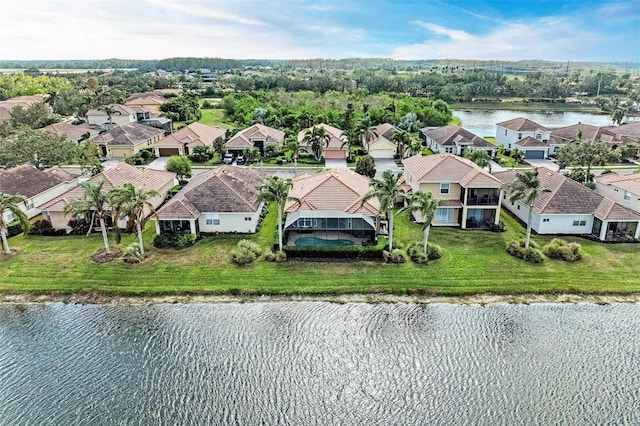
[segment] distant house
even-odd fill
[[[91,140],[98,135],[100,131],[100,127],[98,126],[87,124],[82,124],[74,125],[69,123],[62,122],[49,125],[39,130],[44,131],[58,135],[62,135],[67,137],[70,140],[78,143],[84,140]]]
[[[550,130],[543,126],[533,121],[523,117],[519,117],[496,124],[496,144],[501,145],[510,150],[516,148],[520,149],[527,147],[533,147],[533,143],[529,143],[525,146],[522,143],[517,147],[518,142],[530,137],[542,143],[548,144],[550,137]],[[525,149],[525,158],[544,158],[551,153],[547,150],[545,157],[540,156],[544,151],[540,149]]]
[[[146,119],[150,118],[151,110],[142,107],[114,104],[109,106],[114,111],[111,115],[111,120],[109,120],[109,115],[103,109],[92,109],[86,112],[87,123],[102,126],[115,126],[124,124],[137,122]]]
[[[545,234],[590,235],[602,241],[610,241],[626,236],[638,239],[640,231],[640,214],[615,202],[569,178],[557,172],[542,167],[537,170],[541,188],[548,189],[537,197],[533,206],[532,229],[539,234]],[[524,222],[528,221],[529,207],[521,202],[510,203],[509,194],[504,193],[502,202],[503,206]],[[496,177],[505,183],[515,181],[518,171],[514,170],[493,173]]]
[[[434,153],[446,153],[464,156],[465,151],[469,149],[480,150],[485,150],[491,158],[494,156],[495,146],[484,139],[476,135],[461,127],[454,125],[446,125],[448,126],[433,128],[424,128],[420,130],[422,136],[427,147]]]
[[[176,184],[176,177],[175,173],[147,168],[143,170],[122,162],[90,178],[87,182],[94,183],[104,182],[103,190],[107,191],[113,188],[122,187],[125,183],[130,183],[136,188],[158,191],[160,195],[151,199],[150,203],[156,208],[161,205],[170,189]],[[71,230],[67,223],[73,218],[64,215],[64,208],[70,201],[84,197],[84,192],[81,187],[75,186],[37,207],[42,211],[45,218],[51,221],[52,225],[55,229],[64,229]],[[126,218],[118,220],[118,225],[122,228],[126,227]]]
[[[38,94],[36,95],[30,95],[17,97],[5,100],[0,102],[0,120],[9,119],[11,116],[11,112],[14,107],[19,107],[25,110],[34,105],[39,103],[43,103],[47,99],[47,95]]]
[[[94,138],[94,142],[98,145],[101,155],[110,158],[122,158],[135,155],[143,149],[154,149],[155,144],[164,137],[164,130],[136,123],[129,123],[118,126]]]
[[[228,129],[217,126],[209,126],[198,122],[194,122],[184,127],[170,135],[156,142],[155,147],[156,156],[187,155],[191,154],[196,146],[202,146],[212,148],[214,141],[218,138],[224,139]]]
[[[543,159],[548,158],[550,152],[550,148],[549,144],[542,141],[529,136],[517,141],[512,146],[523,152],[524,152],[524,159]]]
[[[189,233],[193,234],[222,232],[255,233],[259,222],[264,203],[258,199],[259,189],[266,181],[265,174],[258,170],[225,165],[197,175],[157,212],[156,233]]]
[[[363,135],[363,146],[368,149],[368,152],[371,157],[375,159],[393,159],[397,152],[397,145],[391,140],[394,132],[398,130],[395,126],[389,123],[384,123],[375,127],[377,136],[374,136],[372,140],[371,139],[367,145]]]
[[[640,213],[640,173],[636,173],[628,175],[620,175],[613,173],[599,175],[594,178],[596,192],[622,205]]]
[[[577,140],[579,135],[581,141],[589,141],[606,143],[610,148],[614,149],[621,145],[625,142],[621,136],[614,133],[607,128],[579,123],[578,124],[557,128],[552,130],[549,144],[554,153],[563,146],[572,141]]]
[[[640,154],[640,121],[634,121],[629,123],[616,127],[609,128],[608,130],[613,133],[620,136],[626,143],[630,143],[634,144],[638,146],[638,154]]]
[[[41,213],[41,210],[37,207],[63,193],[78,183],[78,176],[72,175],[57,167],[55,167],[42,171],[30,165],[21,165],[10,169],[0,169],[0,192],[12,195],[21,195],[27,198],[27,202],[20,206],[30,219]],[[14,219],[12,214],[7,211],[3,213],[7,221],[10,222]]]
[[[143,108],[154,111],[160,111],[160,107],[169,100],[160,93],[156,92],[147,92],[143,93],[136,93],[128,97],[125,101],[125,106],[132,107],[138,107]]]
[[[252,147],[257,147],[260,151],[263,156],[265,147],[272,144],[282,148],[285,138],[285,134],[283,131],[261,124],[255,124],[245,129],[240,131],[226,142],[225,145],[226,151],[237,155],[243,152],[245,148]]]
[[[316,127],[321,127],[325,129],[325,131],[330,137],[328,145],[324,147],[322,156],[326,159],[346,159],[348,155],[347,137],[344,134],[342,130],[324,123],[322,123],[303,130],[298,133],[298,142],[303,146],[309,148],[304,141],[305,133],[308,129],[310,131]]]
[[[370,190],[370,179],[345,168],[337,168],[329,171],[312,174],[305,174],[294,178],[289,194],[290,200],[286,202],[285,241],[289,244],[300,244],[299,239],[310,238],[350,241],[357,244],[367,244],[375,242],[379,227],[378,216],[380,212],[380,205],[378,200],[374,198],[363,204],[362,197]]]
[[[437,210],[432,223],[435,226],[458,226],[464,229],[487,229],[499,222],[501,204],[499,195],[502,182],[466,158],[451,154],[446,153],[424,156],[419,154],[402,160],[405,167],[403,177],[404,183],[407,187],[407,195],[420,191],[432,193],[433,198],[445,201]],[[415,220],[422,221],[420,217]]]

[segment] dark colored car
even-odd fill
[[[236,164],[239,165],[244,165],[246,163],[246,159],[244,155],[242,154],[240,154],[236,159]]]
[[[228,154],[224,154],[223,159],[223,163],[226,164],[232,164],[234,160],[234,155],[230,153],[226,153]]]

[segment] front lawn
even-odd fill
[[[10,246],[18,251],[12,256],[0,255],[0,291],[7,293],[25,292],[54,294],[93,293],[113,295],[224,294],[329,294],[383,292],[398,294],[411,293],[450,295],[486,293],[516,294],[523,293],[627,293],[640,291],[640,264],[638,260],[639,244],[605,244],[580,238],[564,238],[582,244],[585,259],[575,264],[546,259],[542,264],[530,264],[507,255],[505,248],[506,242],[525,234],[522,226],[510,216],[502,215],[508,230],[505,234],[482,231],[464,231],[453,228],[432,228],[430,242],[442,246],[444,257],[427,265],[416,265],[410,262],[401,265],[385,264],[381,262],[321,262],[289,261],[282,263],[271,263],[260,260],[249,266],[239,267],[231,263],[231,251],[241,239],[247,238],[257,242],[265,249],[276,241],[276,212],[273,206],[259,233],[254,235],[221,235],[203,238],[191,247],[180,251],[155,249],[152,244],[154,228],[151,222],[145,230],[145,244],[151,257],[142,264],[132,265],[119,261],[99,265],[92,262],[90,255],[103,246],[100,235],[55,237],[19,236],[10,239]],[[394,245],[404,247],[414,240],[422,241],[421,229],[402,214],[395,219]],[[134,240],[134,235],[126,235],[118,248],[123,249]],[[534,241],[543,246],[553,237],[533,236]]]

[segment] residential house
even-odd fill
[[[100,130],[99,126],[84,123],[76,125],[64,122],[60,122],[49,125],[39,130],[49,132],[58,135],[66,136],[70,140],[79,143],[85,140],[91,140],[99,134]]]
[[[342,130],[324,123],[321,123],[307,129],[300,131],[298,135],[298,142],[303,146],[309,149],[309,148],[304,141],[306,130],[310,131],[315,127],[322,127],[329,136],[330,137],[328,145],[324,146],[322,156],[326,159],[346,159],[348,155],[348,150],[347,139]]]
[[[487,151],[489,157],[494,157],[495,146],[484,139],[476,135],[461,127],[454,125],[448,125],[443,127],[429,128],[424,128],[420,130],[422,136],[427,147],[434,153],[448,153],[463,156],[466,150],[470,149]]]
[[[390,123],[384,123],[375,127],[375,137],[367,143],[363,135],[363,146],[367,149],[370,156],[375,159],[393,159],[397,152],[397,145],[391,140],[395,131],[399,129]]]
[[[42,212],[37,206],[47,202],[59,195],[65,192],[70,188],[76,186],[78,182],[78,176],[73,175],[57,167],[53,167],[44,171],[38,169],[33,166],[25,164],[8,169],[0,169],[0,192],[13,195],[21,195],[27,198],[26,202],[19,206],[27,215],[31,219]],[[7,211],[3,213],[7,222],[11,222],[14,218],[10,212]]]
[[[226,142],[225,145],[226,151],[235,155],[243,153],[244,149],[250,147],[257,147],[260,151],[261,155],[264,155],[264,148],[268,145],[277,145],[279,148],[283,146],[285,138],[285,134],[283,131],[261,124],[255,124],[241,131],[240,131]]]
[[[430,192],[435,200],[443,200],[443,204],[437,210],[432,223],[435,226],[458,226],[464,229],[488,229],[499,222],[501,203],[499,194],[502,182],[466,158],[447,153],[424,156],[419,154],[402,160],[405,168],[403,176],[404,183],[407,187],[407,196],[417,191]],[[415,220],[422,221],[420,217]]]
[[[550,148],[549,144],[538,139],[536,139],[530,136],[528,136],[515,142],[511,147],[516,148],[520,151],[524,152],[524,159],[543,159],[548,158],[550,152]]]
[[[175,173],[147,168],[141,169],[122,162],[90,178],[88,182],[96,184],[104,181],[103,190],[108,191],[113,188],[119,188],[128,182],[136,188],[159,191],[159,195],[148,200],[157,209],[164,201],[169,191],[177,182]],[[75,186],[37,207],[42,211],[45,218],[51,221],[52,225],[55,229],[65,229],[70,230],[68,223],[71,218],[64,214],[64,208],[70,201],[84,197],[84,190],[79,186]],[[119,218],[118,227],[126,228],[126,218]],[[151,214],[147,209],[146,214]]]
[[[175,155],[187,155],[191,154],[196,146],[201,146],[213,148],[214,142],[218,137],[224,139],[228,129],[217,126],[209,126],[198,122],[194,122],[184,127],[155,143],[155,155],[161,157]]]
[[[596,192],[622,205],[640,213],[640,173],[636,173],[628,175],[619,175],[615,173],[600,174],[594,178]]]
[[[550,153],[548,148],[545,152],[539,143],[535,144],[532,142],[518,142],[530,137],[544,144],[549,144],[551,130],[533,121],[523,117],[519,117],[496,124],[496,144],[501,145],[510,150],[516,148],[525,152],[525,159],[541,159],[546,158]]]
[[[143,149],[154,149],[155,144],[164,137],[164,130],[134,122],[121,125],[95,137],[93,141],[97,144],[101,154],[108,158],[122,158],[135,155]]]
[[[135,93],[128,97],[125,101],[125,106],[132,107],[138,107],[153,111],[160,111],[160,107],[169,100],[163,96],[163,94],[156,92],[147,92],[143,93]]]
[[[304,174],[293,179],[288,201],[285,206],[286,218],[284,230],[286,244],[311,245],[318,239],[350,241],[356,244],[370,244],[375,243],[379,228],[380,203],[376,197],[363,204],[361,199],[370,189],[370,179],[345,168],[336,168],[331,170],[314,174]]]
[[[621,145],[625,142],[622,137],[606,128],[586,124],[578,123],[578,124],[557,128],[552,130],[549,142],[551,151],[555,152],[563,146],[572,141],[577,140],[579,135],[582,141],[602,142],[608,144],[610,148],[614,149]]]
[[[640,214],[631,210],[571,179],[557,172],[542,167],[537,169],[541,187],[550,191],[540,193],[532,208],[532,229],[539,234],[590,235],[602,241],[616,240],[624,236],[631,238],[638,239],[640,231]],[[529,208],[525,203],[518,201],[511,203],[509,199],[509,194],[503,193],[503,206],[526,224],[528,220]],[[495,177],[506,183],[514,181],[517,177],[518,171],[514,170],[493,173]]]
[[[0,120],[9,119],[11,116],[11,112],[14,107],[20,107],[26,110],[30,107],[36,104],[44,102],[47,98],[47,95],[37,94],[35,95],[30,95],[17,97],[5,100],[0,102]]]
[[[254,169],[225,165],[197,175],[157,212],[156,233],[189,233],[197,235],[201,233],[228,233],[232,232],[245,233],[255,233],[257,229],[265,203],[259,200],[259,189],[266,181],[266,174]]]
[[[640,154],[640,120],[627,123],[617,127],[608,128],[609,131],[620,136],[626,143],[630,143],[634,144],[638,146],[638,154]]]
[[[92,109],[86,112],[87,123],[102,126],[106,126],[107,128],[124,124],[137,122],[151,117],[151,110],[141,107],[116,104],[110,105],[109,106],[113,111],[110,119],[108,114],[102,109]]]

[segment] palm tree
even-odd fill
[[[464,157],[470,160],[477,165],[482,168],[487,168],[490,173],[491,171],[491,159],[487,151],[482,149],[469,149],[464,152]]]
[[[284,203],[288,198],[287,194],[291,186],[291,180],[279,178],[278,176],[272,175],[267,178],[267,180],[259,189],[258,199],[262,201],[271,202],[276,202],[277,206],[278,218],[277,220],[278,224],[279,250],[282,251],[283,244],[282,225],[282,211]]]
[[[108,192],[103,190],[104,180],[96,184],[89,182],[83,182],[78,185],[83,189],[84,193],[83,197],[70,201],[64,208],[64,215],[81,215],[89,219],[89,230],[87,236],[92,231],[95,218],[99,221],[105,249],[106,253],[111,253],[110,251],[105,220],[107,216],[110,216],[112,212]]]
[[[24,234],[28,233],[30,226],[30,222],[27,215],[20,207],[21,202],[26,204],[27,200],[24,196],[18,195],[11,195],[0,192],[0,234],[5,255],[6,254],[11,254],[7,239],[8,237],[8,224],[5,220],[4,212],[8,211],[17,218],[23,230]]]
[[[322,157],[322,154],[325,147],[328,146],[331,137],[326,131],[324,127],[320,126],[316,126],[312,128],[305,130],[305,133],[303,141],[310,149],[313,154],[315,159],[319,162]]]
[[[355,128],[355,136],[358,140],[362,140],[366,148],[367,154],[369,151],[369,145],[375,138],[379,136],[378,132],[377,127],[373,125],[370,115],[368,115],[359,121]]]
[[[362,205],[373,198],[377,198],[380,203],[381,210],[385,211],[389,224],[389,251],[393,250],[393,210],[397,197],[402,195],[399,182],[402,175],[401,173],[395,174],[389,170],[385,170],[382,175],[382,179],[371,178],[371,184],[372,188],[362,197],[361,204]]]
[[[410,145],[412,137],[410,133],[404,130],[394,131],[392,136],[391,141],[395,142],[397,146],[397,152],[401,158],[405,157],[404,156],[406,146]]]
[[[142,233],[146,220],[145,208],[152,214],[156,214],[154,206],[149,200],[160,195],[158,191],[154,190],[145,190],[141,188],[135,188],[131,183],[125,183],[122,188],[114,188],[109,192],[109,196],[111,203],[114,207],[114,218],[119,218],[121,214],[128,216],[130,221],[135,225],[139,245],[141,254],[144,255],[144,249]]]
[[[410,214],[413,213],[417,213],[423,220],[422,226],[424,238],[424,253],[428,254],[428,239],[432,221],[438,207],[444,203],[444,200],[437,200],[433,198],[431,192],[417,191],[408,198],[408,205],[398,212],[402,213],[406,212]]]
[[[422,140],[413,138],[410,144],[410,147],[411,155],[415,155],[420,152],[421,152],[422,148]]]
[[[550,189],[542,188],[538,175],[538,170],[537,169],[523,171],[516,174],[516,180],[503,184],[500,189],[509,193],[509,199],[512,204],[518,201],[524,202],[529,208],[525,244],[525,248],[529,247],[532,224],[532,220],[533,208],[535,201],[541,193],[550,192]]]
[[[100,108],[101,111],[106,113],[108,118],[108,124],[112,125],[113,124],[112,119],[113,115],[119,112],[111,105],[107,105]]]
[[[294,176],[297,176],[297,160],[301,152],[306,152],[306,149],[300,145],[298,141],[294,139],[286,142],[285,149],[289,151],[292,159],[294,162]]]

